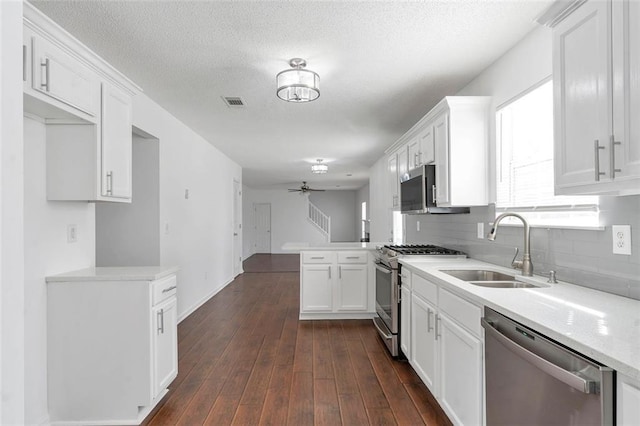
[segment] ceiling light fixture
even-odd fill
[[[318,164],[313,164],[311,167],[312,173],[319,174],[323,174],[328,172],[328,165],[322,163],[323,159],[317,159]]]
[[[320,96],[319,85],[320,78],[318,74],[310,70],[305,69],[307,64],[305,60],[300,58],[292,58],[289,63],[292,69],[285,70],[277,74],[276,78],[277,84],[277,96],[281,99],[290,102],[308,102],[316,100]]]

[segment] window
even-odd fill
[[[361,238],[364,242],[368,237],[368,232],[367,227],[368,223],[367,216],[367,202],[362,202],[361,205]]]
[[[525,216],[531,225],[566,227],[599,227],[598,206],[598,196],[554,196],[553,135],[553,101],[552,82],[549,80],[533,88],[517,98],[498,108],[496,119],[497,159],[496,188],[496,215],[508,211],[515,211]]]

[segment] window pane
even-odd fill
[[[552,214],[526,213],[529,218],[541,224],[562,224],[562,216],[569,217],[576,221],[576,216],[580,217],[581,226],[596,226],[598,219],[597,208],[583,210],[567,215],[573,205],[598,205],[598,196],[554,196],[553,135],[553,83],[549,81],[520,97],[497,111],[497,179],[496,206],[498,211],[510,210],[531,212],[538,211],[553,210]],[[561,209],[549,208],[553,206],[567,206]]]

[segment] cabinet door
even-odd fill
[[[401,178],[408,173],[409,167],[409,155],[408,146],[404,146],[397,152],[398,162],[398,185]]]
[[[619,426],[628,426],[640,424],[640,382],[632,379],[620,373],[617,373],[617,377],[616,418],[616,424]]]
[[[430,164],[435,162],[435,146],[433,126],[430,124],[420,133],[419,138],[420,147],[419,156],[419,164]]]
[[[99,83],[96,75],[85,65],[51,42],[40,36],[32,35],[32,88],[36,91],[44,94],[70,107],[94,117],[98,115],[99,109]]]
[[[154,398],[167,387],[174,380],[177,375],[178,362],[177,347],[177,299],[173,297],[152,308],[153,338],[153,380]]]
[[[407,146],[409,165],[408,169],[411,170],[417,167],[422,164],[420,158],[421,154],[420,149],[420,137],[416,137],[410,141]]]
[[[394,208],[399,206],[399,185],[398,162],[398,157],[396,153],[392,153],[388,158],[387,176],[388,180],[388,193],[391,197],[390,202],[390,206]]]
[[[338,264],[338,271],[336,311],[367,311],[368,299],[367,264]]]
[[[615,138],[613,142],[620,142],[611,147],[614,157],[611,166],[619,171],[613,171],[614,179],[618,182],[636,179],[635,189],[638,193],[640,186],[637,181],[640,176],[640,119],[640,61],[640,3],[636,1],[613,1],[613,30],[614,82],[614,132]]]
[[[108,83],[102,83],[102,109],[101,154],[102,159],[101,176],[101,196],[108,197],[130,199],[132,195],[132,104],[130,96]]]
[[[435,330],[436,310],[433,306],[414,294],[411,299],[411,352],[410,363],[434,396],[438,397],[438,389],[436,388],[437,360],[437,344]]]
[[[302,265],[301,305],[301,311],[306,312],[332,311],[333,307],[333,296],[332,287],[333,283],[332,272],[332,265]]]
[[[611,88],[611,51],[610,2],[600,1],[591,1],[585,3],[555,27],[553,33],[553,73],[554,95],[555,181],[556,193],[581,193],[580,189],[565,189],[612,179],[609,164],[612,107]]]
[[[412,296],[411,291],[407,286],[403,285],[401,288],[400,331],[400,349],[409,360],[411,356],[411,306],[411,298]]]
[[[440,335],[440,399],[444,410],[455,424],[480,425],[483,420],[482,402],[483,398],[483,346],[481,341],[456,324],[447,316],[440,313],[437,327]]]
[[[435,120],[433,128],[436,160],[436,204],[439,206],[446,206],[450,203],[449,188],[449,126],[448,113],[444,113]]]

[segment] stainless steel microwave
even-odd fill
[[[426,164],[412,170],[403,176],[400,181],[400,201],[401,213],[406,214],[441,214],[464,213],[470,213],[469,207],[438,207],[434,199],[436,184],[435,164]]]

